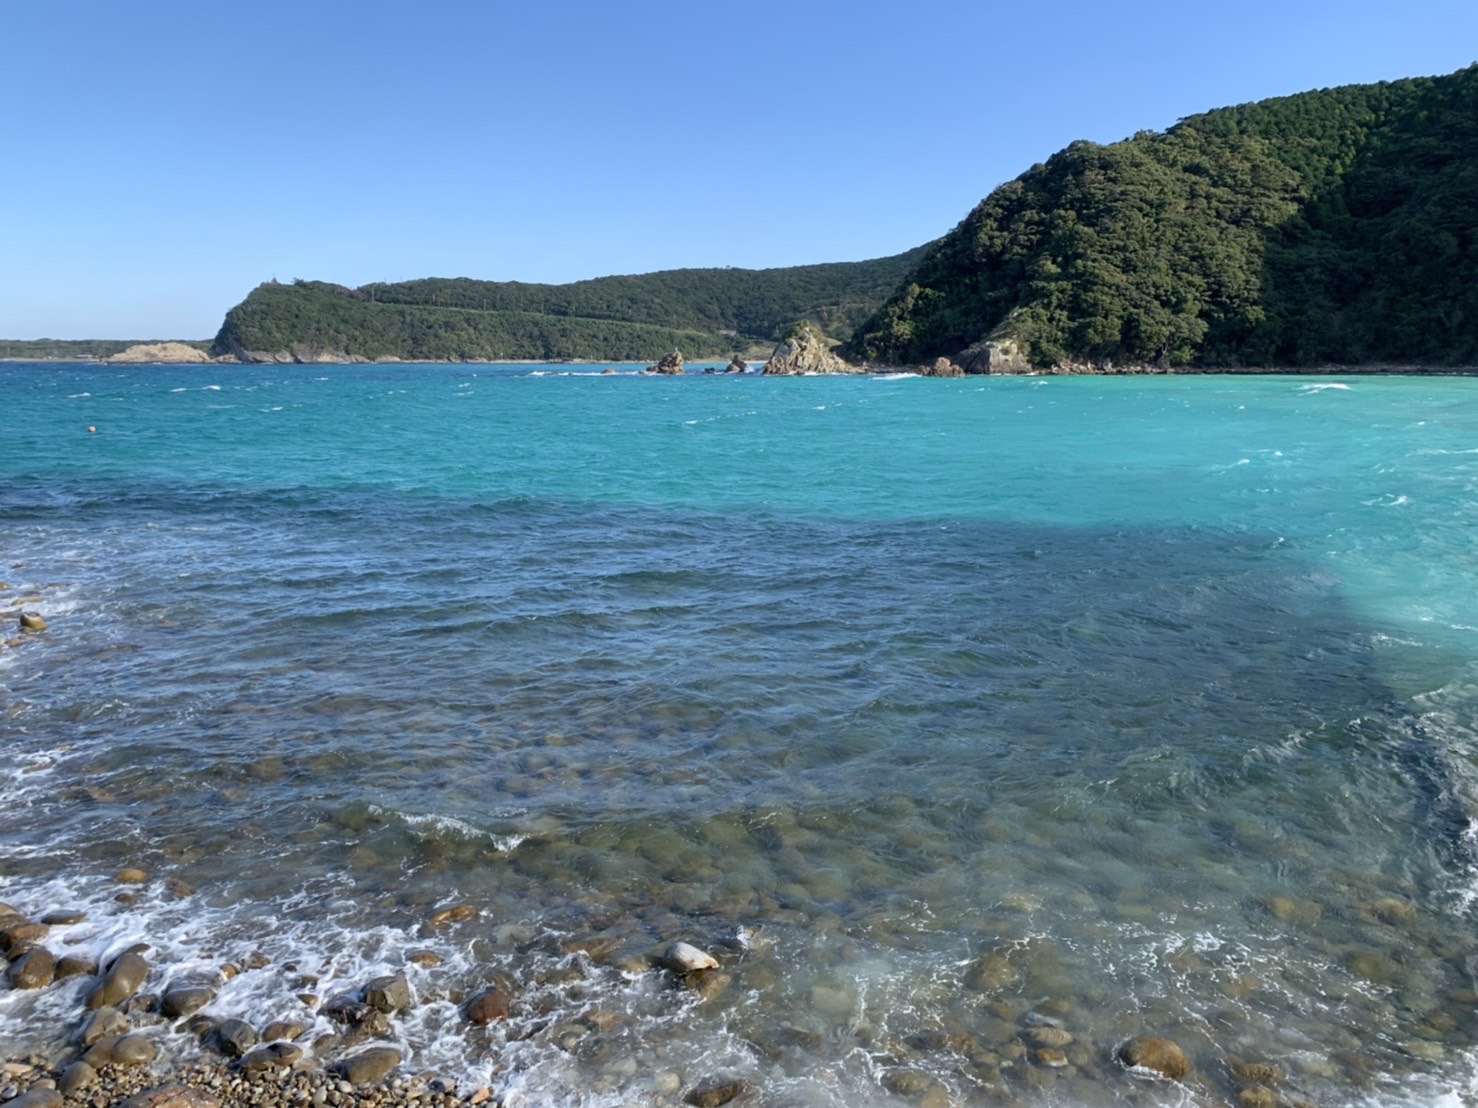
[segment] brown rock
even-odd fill
[[[666,355],[655,365],[647,368],[647,372],[659,374],[680,375],[685,373],[684,362],[681,352],[673,351]]]
[[[29,632],[40,632],[47,630],[47,623],[38,612],[23,612],[19,615],[19,626],[22,631]]]
[[[93,1010],[106,1006],[117,1006],[134,994],[138,989],[147,975],[149,968],[148,964],[139,954],[129,951],[119,956],[109,967],[102,979],[89,994],[84,1002],[86,1008]]]
[[[508,1017],[510,1009],[510,1001],[506,992],[495,985],[483,991],[469,1000],[464,1010],[465,1017],[473,1026],[483,1026]]]
[[[117,883],[130,885],[145,884],[148,880],[148,875],[145,870],[134,867],[128,867],[117,872],[114,878]]]
[[[443,958],[434,951],[417,949],[406,954],[407,961],[424,968],[430,968],[442,964]]]
[[[85,1047],[90,1047],[105,1037],[122,1035],[128,1031],[128,1024],[122,1013],[112,1006],[104,1006],[94,1011],[83,1024],[79,1033],[80,1042]]]
[[[114,1065],[121,1066],[145,1065],[157,1058],[157,1048],[150,1040],[140,1035],[128,1034],[124,1035],[110,1035],[99,1040],[87,1051],[82,1060],[96,1069]]]
[[[740,1080],[712,1084],[696,1088],[684,1095],[684,1102],[696,1108],[716,1108],[729,1103],[748,1091],[749,1087],[748,1083]]]
[[[1171,1079],[1179,1079],[1191,1072],[1191,1065],[1183,1050],[1171,1040],[1155,1037],[1143,1036],[1134,1039],[1122,1046],[1118,1053],[1119,1060],[1126,1066],[1151,1070]]]
[[[70,977],[84,975],[91,976],[96,974],[98,970],[97,963],[92,959],[84,956],[68,955],[57,959],[55,966],[54,979],[59,981]]]
[[[14,989],[36,989],[48,987],[55,980],[55,961],[50,952],[43,947],[36,947],[27,952],[9,966],[7,973],[7,978]]]
[[[52,926],[62,926],[73,925],[85,921],[86,913],[77,909],[65,910],[60,909],[48,912],[40,918],[40,922]]]
[[[427,922],[435,928],[466,921],[475,918],[480,912],[474,905],[460,905],[435,912]]]
[[[303,1057],[304,1051],[300,1047],[284,1042],[273,1042],[250,1051],[240,1059],[239,1068],[245,1072],[257,1072],[291,1066]]]
[[[1071,1044],[1074,1040],[1073,1035],[1062,1028],[1050,1025],[1044,1025],[1026,1029],[1021,1034],[1022,1038],[1032,1046],[1042,1048],[1059,1048]]]
[[[210,1003],[214,998],[214,991],[207,986],[192,985],[171,987],[163,995],[160,1002],[160,1012],[169,1019],[180,1019],[190,1016]]]
[[[1280,1085],[1286,1081],[1286,1072],[1281,1066],[1271,1063],[1250,1063],[1234,1058],[1229,1058],[1227,1064],[1237,1081],[1244,1084],[1258,1084],[1270,1086]]]
[[[803,321],[795,327],[775,349],[762,371],[765,375],[801,375],[857,372],[833,352],[827,340],[811,323]]]
[[[939,356],[931,366],[921,367],[920,373],[925,376],[938,377],[962,377],[966,375],[964,369],[947,358]]]
[[[267,1026],[262,1033],[262,1039],[267,1042],[278,1041],[294,1040],[303,1035],[308,1026],[298,1021],[275,1021]]]
[[[388,1047],[373,1047],[343,1060],[335,1068],[342,1078],[355,1085],[371,1084],[382,1079],[400,1065],[402,1057],[398,1049]]]
[[[1054,1048],[1041,1048],[1034,1052],[1033,1059],[1037,1064],[1049,1068],[1066,1068],[1070,1063],[1066,1055],[1062,1050]]]
[[[1278,1098],[1276,1093],[1265,1086],[1253,1085],[1241,1090],[1238,1095],[1238,1103],[1241,1108],[1278,1108]]]
[[[13,924],[0,933],[0,951],[12,958],[44,941],[51,931],[47,925],[37,922],[25,921]]]
[[[1359,915],[1368,922],[1379,922],[1394,926],[1416,919],[1417,911],[1415,905],[1396,897],[1388,897],[1367,902],[1359,906]]]

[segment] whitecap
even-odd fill
[[[1300,386],[1298,391],[1304,393],[1315,393],[1330,390],[1335,390],[1350,391],[1351,385],[1344,383],[1335,382],[1333,383],[1324,383],[1308,384]]]

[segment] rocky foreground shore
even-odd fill
[[[392,1043],[396,1019],[415,1005],[410,983],[403,974],[381,976],[325,999],[305,991],[297,996],[305,1008],[329,1019],[336,1030],[315,1032],[308,1019],[289,1017],[259,1028],[239,1019],[220,1019],[203,1013],[226,980],[260,966],[222,965],[215,974],[184,981],[169,979],[161,993],[143,991],[158,969],[147,960],[148,944],[141,942],[99,964],[82,955],[55,956],[45,944],[55,930],[82,922],[85,914],[58,908],[33,916],[0,903],[0,952],[6,959],[5,980],[11,990],[46,990],[72,978],[87,978],[73,1026],[63,1036],[67,1045],[51,1053],[7,1057],[0,1043],[0,1103],[7,1108],[58,1108],[63,1105],[139,1108],[348,1108],[390,1106],[437,1108],[502,1104],[496,1090],[484,1084],[465,1088],[457,1079],[433,1073],[407,1073],[402,1049]],[[716,958],[680,940],[652,959],[650,968],[669,974],[677,985],[719,969]],[[459,1009],[469,1031],[509,1019],[510,993],[495,984],[465,999]],[[669,1092],[696,1108],[719,1108],[751,1091],[744,1081],[713,1079],[684,1091],[676,1082]],[[169,1036],[189,1036],[200,1044],[201,1059],[173,1062],[160,1052],[159,1041]],[[427,923],[445,927],[476,916],[476,909],[463,904],[439,912]],[[439,959],[431,951],[408,951],[407,961],[429,966]],[[145,880],[143,872],[122,871],[117,878],[124,886]],[[300,983],[306,991],[317,983],[305,976]]]

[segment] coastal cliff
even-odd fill
[[[956,229],[933,245],[880,312],[863,324],[839,353],[855,362],[906,366],[946,355],[970,372],[1166,372],[1175,369],[1295,369],[1325,365],[1450,367],[1478,363],[1478,65],[1447,76],[1327,89],[1208,112],[1118,143],[1076,142],[989,194]]]

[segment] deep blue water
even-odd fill
[[[322,996],[406,967],[420,1003],[391,1030],[408,1068],[491,1085],[513,1105],[672,1104],[716,1076],[743,1076],[773,1105],[1235,1103],[1235,1060],[1277,1064],[1286,1102],[1457,1105],[1475,1097],[1474,707],[1478,702],[1478,412],[1468,379],[1283,377],[918,379],[600,376],[583,367],[132,367],[0,365],[0,607],[41,610],[51,625],[0,652],[0,899],[31,912],[82,904],[90,917],[59,940],[101,955],[143,938],[154,946],[155,988],[261,954],[268,964],[230,979],[208,1012],[264,1023],[293,1014],[330,1029],[298,995],[309,972]],[[0,1039],[57,1051],[80,985],[0,995]],[[1154,1082],[1115,1063],[1117,1046],[1137,1033],[1171,1036],[1193,1057],[1195,1083]],[[642,961],[678,938],[714,951],[726,980],[683,991]],[[516,997],[510,1023],[469,1032],[457,1002],[491,979]],[[1062,1060],[1034,1057],[1025,1033],[1047,1017],[1072,1035]],[[187,1060],[199,1047],[162,1024],[149,1029],[169,1057]],[[467,903],[480,915],[448,929],[426,927],[435,911]],[[151,875],[120,904],[113,874],[128,865]]]

